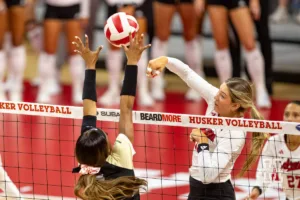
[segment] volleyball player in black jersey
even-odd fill
[[[143,35],[134,39],[130,38],[130,47],[123,47],[127,58],[127,65],[125,69],[125,75],[121,92],[120,105],[120,110],[119,133],[113,146],[111,147],[107,134],[102,130],[96,127],[97,110],[96,105],[97,98],[95,81],[96,75],[95,65],[102,47],[99,47],[97,51],[93,52],[89,50],[88,43],[88,38],[86,35],[85,47],[77,36],[75,43],[76,48],[76,52],[80,54],[85,61],[86,65],[85,78],[83,90],[83,111],[84,115],[82,125],[81,134],[76,143],[75,153],[80,166],[74,169],[73,172],[79,172],[81,175],[75,187],[75,195],[85,200],[98,199],[132,199],[136,200],[140,199],[139,190],[142,187],[147,185],[147,181],[135,177],[133,166],[133,156],[135,152],[132,144],[134,139],[134,131],[132,117],[132,111],[135,99],[138,69],[137,64],[143,51],[151,45],[143,46]]]

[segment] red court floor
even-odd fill
[[[72,168],[77,165],[74,158],[74,141],[78,138],[81,121],[79,120],[26,116],[6,114],[0,114],[0,150],[5,168],[11,178],[21,190],[26,198],[45,199],[74,199],[73,188],[76,177],[71,172]],[[188,136],[190,129],[184,128],[147,125],[136,125],[135,130],[135,139],[134,146],[137,153],[134,158],[136,171],[136,175],[147,179],[149,187],[146,194],[142,194],[142,199],[161,200],[187,199],[187,195],[189,191],[188,178],[189,178],[188,171],[191,161],[191,151],[194,145],[189,142]],[[154,108],[141,108],[136,105],[135,109],[142,110],[189,114],[204,114],[206,106],[205,102],[195,103],[187,102],[182,94],[168,93],[165,103],[157,103]],[[234,178],[233,181],[235,188],[237,199],[241,199],[247,195],[248,186],[255,184],[254,173],[251,173],[243,178]],[[281,120],[283,111],[287,101],[278,101],[274,100],[272,110],[262,110],[263,115],[268,119],[273,120]],[[62,94],[53,100],[53,104],[70,105],[71,97],[71,88],[65,85]],[[103,128],[109,135],[112,142],[117,134],[117,123],[99,121],[98,126]],[[24,101],[33,102],[36,95],[36,88],[32,88],[29,84],[26,83]],[[269,190],[266,194],[266,200],[279,199],[283,198],[281,193],[276,190]],[[243,156],[240,156],[233,172],[236,175],[243,162]],[[104,90],[99,90],[100,95]]]

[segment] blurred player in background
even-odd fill
[[[270,96],[273,94],[273,90],[272,86],[273,82],[273,55],[272,44],[270,35],[269,22],[269,4],[272,2],[269,0],[260,0],[261,16],[257,19],[254,20],[254,22],[260,46],[264,61],[265,73],[265,79],[266,87]],[[240,44],[238,34],[234,28],[233,29],[234,36],[233,41],[230,44],[230,49],[232,57],[233,67],[233,77],[241,77],[241,68],[244,69],[244,62],[241,62],[241,56],[242,58]],[[246,0],[247,5],[249,6],[250,0]]]
[[[221,83],[232,77],[232,64],[229,50],[228,27],[229,24],[228,19],[228,15],[229,15],[238,34],[240,40],[244,47],[247,65],[251,78],[256,87],[256,103],[258,107],[265,108],[271,108],[271,103],[265,84],[265,77],[263,57],[257,47],[255,41],[253,22],[247,5],[245,0],[234,0],[230,1],[212,0],[195,0],[195,7],[197,15],[201,15],[204,9],[206,2],[210,18],[212,30],[216,45],[215,62],[216,70]],[[250,10],[252,12],[254,19],[258,19],[260,16],[260,7],[259,0],[251,0],[249,4]]]
[[[153,21],[152,4],[152,0],[106,0],[108,7],[108,13],[107,18],[114,14],[118,12],[124,12],[135,17],[139,25],[139,30],[138,34],[143,34],[151,40],[151,34],[147,34],[149,29],[151,32],[151,28]],[[108,51],[106,55],[106,66],[108,73],[109,78],[108,87],[107,91],[99,98],[99,102],[104,105],[118,105],[120,101],[119,102],[120,84],[120,77],[122,69],[123,63],[123,53],[121,49],[110,44]],[[148,79],[145,75],[146,71],[145,72],[148,61],[148,55],[147,51],[143,52],[143,53],[138,65],[140,69],[139,68],[138,81],[138,104],[142,106],[152,106],[154,102],[149,93],[148,83]]]
[[[48,103],[51,101],[51,96],[58,93],[59,89],[56,83],[57,79],[56,60],[56,55],[57,47],[59,47],[58,42],[60,34],[64,30],[67,42],[66,43],[69,58],[70,72],[72,79],[72,102],[76,104],[82,103],[81,97],[83,81],[82,75],[84,72],[84,63],[80,56],[74,53],[74,47],[71,42],[76,35],[82,35],[84,28],[88,22],[89,12],[89,0],[45,0],[46,8],[43,25],[43,52],[41,52],[39,57],[38,66],[40,81],[37,98],[37,102]]]
[[[7,66],[8,70],[8,79],[7,88],[9,96],[9,100],[14,101],[23,101],[22,95],[24,70],[26,66],[26,52],[25,48],[23,44],[24,41],[25,25],[27,18],[25,14],[25,5],[26,1],[22,0],[0,0],[0,61],[0,100],[6,100],[6,99],[3,81],[5,69]],[[5,54],[4,47],[5,42],[8,45],[6,49],[7,51],[7,55]],[[5,37],[5,34],[7,34],[8,37]]]
[[[286,200],[293,200],[300,199],[300,135],[292,135],[287,133],[285,134],[275,135],[269,138],[264,147],[262,153],[258,166],[257,171],[256,177],[257,181],[257,186],[254,187],[249,197],[245,199],[251,200],[255,200],[265,192],[272,181],[280,181],[286,196]],[[295,122],[300,123],[300,101],[293,101],[288,104],[285,109],[283,119],[284,117],[284,121],[291,122]]]
[[[154,8],[155,30],[155,37],[152,44],[152,57],[155,58],[160,56],[167,55],[168,49],[168,41],[171,31],[171,23],[175,12],[177,11],[180,15],[183,26],[183,35],[185,42],[184,48],[185,56],[186,61],[191,68],[198,74],[202,77],[204,77],[202,62],[202,54],[200,42],[197,40],[198,30],[198,20],[195,13],[192,0],[154,0]],[[152,90],[151,91],[152,97],[156,100],[160,100],[160,101],[165,99],[164,84],[164,78],[162,75],[151,81]],[[190,88],[184,97],[188,100],[198,101],[202,98],[196,91]],[[202,15],[200,18],[204,17]]]

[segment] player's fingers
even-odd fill
[[[97,49],[97,54],[101,53],[100,52],[103,48],[102,44],[101,47],[100,45]]]
[[[75,36],[75,38],[80,47],[83,47],[84,46],[81,40],[78,36]]]
[[[141,43],[139,43],[140,39],[140,35],[137,33],[135,37],[135,43],[137,46]]]
[[[76,46],[76,49],[80,48],[79,47],[78,43],[74,41],[71,43]]]
[[[145,46],[142,48],[142,52],[143,51],[151,47],[151,44],[149,44]]]
[[[143,47],[144,43],[144,34],[141,34],[139,38],[139,41],[138,42],[140,47]]]
[[[74,50],[74,52],[80,55],[82,55],[82,52],[78,50]]]
[[[132,33],[130,32],[129,32],[130,46],[132,46],[134,41],[132,37]]]
[[[89,39],[86,33],[85,36],[85,47],[88,48],[89,48]]]
[[[129,50],[128,49],[125,45],[121,45],[121,46],[124,50],[125,52]]]
[[[152,77],[152,68],[151,68],[148,66],[146,70],[146,73],[147,77]]]

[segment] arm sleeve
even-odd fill
[[[81,134],[82,134],[88,130],[94,128],[96,128],[96,124],[97,118],[96,116],[86,115],[88,116],[84,116],[83,119],[81,129]]]
[[[212,102],[214,102],[214,98],[217,93],[219,89],[213,86],[196,73],[187,65],[185,64],[181,61],[175,58],[168,57],[168,63],[166,67],[172,72],[176,74],[191,88],[195,90],[205,99],[208,104]]]
[[[230,162],[234,162],[237,154],[238,156],[244,145],[245,139],[241,137],[239,138],[223,137],[219,139],[216,149],[212,152],[211,153],[207,150],[202,151],[198,153],[198,158],[197,162],[198,172],[200,175],[200,179],[205,183],[210,183],[214,181],[218,176],[222,176],[222,173],[225,177],[230,172],[224,171],[226,167]],[[234,135],[233,131],[231,131],[233,134]]]
[[[266,143],[263,149],[261,156],[260,156],[258,165],[256,173],[256,186],[260,187],[263,193],[267,190],[269,186],[272,182],[273,181],[274,169],[276,169],[277,166],[274,165],[274,162],[273,162],[276,156],[274,150],[275,150],[275,146],[273,145],[275,141],[270,138]]]

